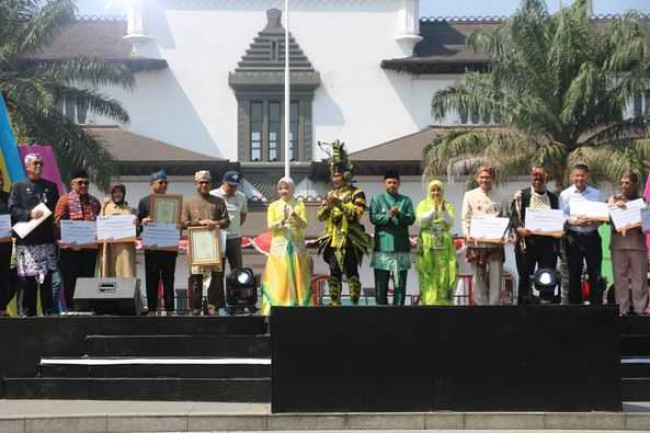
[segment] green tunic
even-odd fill
[[[371,200],[370,209],[370,220],[375,226],[375,234],[374,251],[371,266],[376,269],[398,272],[407,270],[411,267],[410,251],[409,226],[415,222],[415,214],[411,198],[400,194],[393,195],[385,192],[376,196]],[[399,210],[395,217],[390,217],[390,209],[395,205]]]

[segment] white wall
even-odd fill
[[[160,71],[138,73],[135,92],[126,92],[120,89],[106,89],[107,93],[122,101],[133,119],[126,128],[137,133],[209,155],[237,161],[237,104],[233,90],[228,85],[228,74],[233,71],[258,32],[266,26],[266,11],[271,8],[281,8],[283,2],[276,0],[217,0],[205,1],[183,0],[148,0],[143,3],[144,27],[153,39],[140,47],[140,56],[166,59],[170,68]],[[321,75],[322,84],[315,92],[313,111],[313,143],[315,159],[323,157],[315,143],[339,138],[346,142],[352,152],[415,132],[432,123],[430,103],[434,91],[453,83],[454,76],[431,76],[415,77],[410,74],[384,70],[379,66],[383,59],[407,57],[412,54],[410,46],[395,39],[400,27],[400,10],[404,0],[353,0],[330,2],[292,0],[291,27],[292,33],[314,67]]]

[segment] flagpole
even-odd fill
[[[284,5],[285,27],[285,73],[284,106],[285,104],[284,117],[285,121],[284,128],[285,133],[284,136],[284,148],[285,162],[284,173],[285,177],[290,177],[290,161],[291,157],[290,152],[290,101],[290,52],[289,29],[289,0],[285,0]]]

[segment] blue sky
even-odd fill
[[[421,15],[426,16],[502,16],[512,13],[522,0],[455,0],[451,1],[431,0],[421,0]],[[79,13],[94,15],[124,15],[124,4],[129,0],[78,0]],[[619,13],[627,9],[636,9],[650,13],[650,0],[593,0],[595,13],[604,14]],[[567,4],[570,0],[547,0],[551,10],[556,10],[561,3]]]

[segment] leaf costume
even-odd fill
[[[331,299],[334,305],[340,305],[340,301],[342,286],[342,273],[346,274],[352,302],[355,306],[360,298],[361,286],[358,269],[364,254],[368,254],[372,247],[372,241],[360,221],[367,207],[365,195],[363,191],[351,185],[353,165],[348,162],[347,155],[343,143],[336,141],[331,145],[330,171],[332,175],[339,173],[343,175],[344,183],[341,187],[328,192],[328,200],[323,203],[318,212],[318,219],[324,223],[324,232],[318,240],[319,251],[330,266],[330,275],[328,282]],[[336,199],[336,204],[330,206],[329,200]]]

